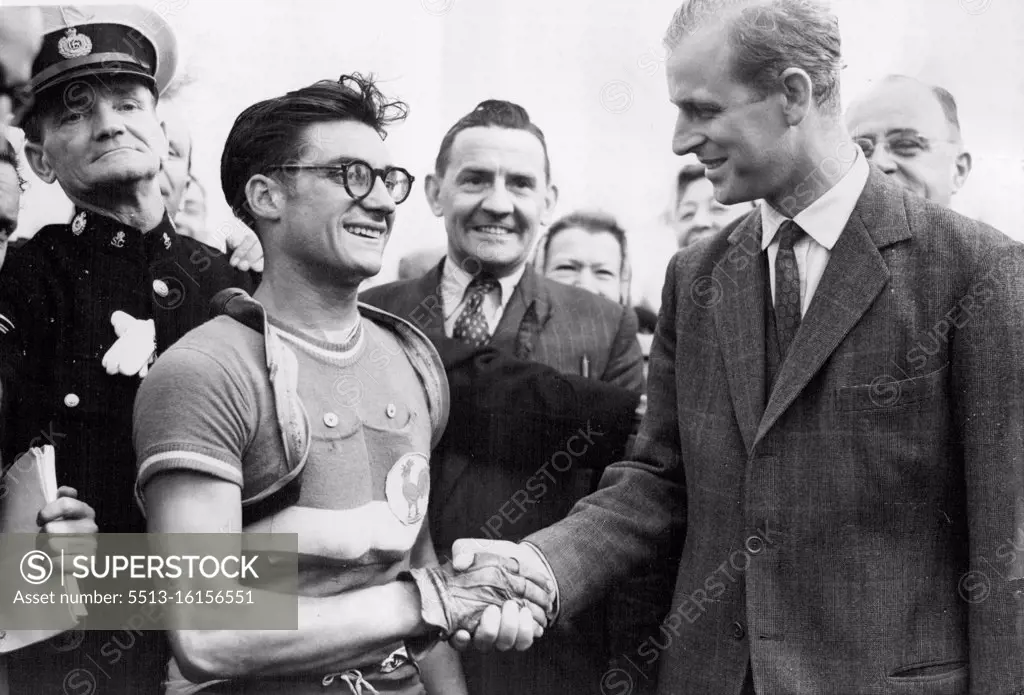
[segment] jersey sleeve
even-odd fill
[[[243,388],[243,380],[224,363],[211,355],[191,347],[175,346],[160,357],[141,384],[135,400],[133,434],[138,463],[136,494],[138,503],[145,510],[144,490],[147,482],[160,473],[176,470],[199,472],[243,487],[242,456],[256,429],[254,396]]]

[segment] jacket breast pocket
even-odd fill
[[[895,693],[910,695],[967,695],[969,688],[969,666],[965,660],[939,660],[899,668],[887,676],[887,681]]]
[[[905,379],[897,379],[889,375],[882,375],[873,379],[871,383],[837,388],[835,392],[835,410],[844,412],[857,411],[871,411],[899,409],[929,401],[943,391],[949,374],[949,362],[940,368],[930,373]]]

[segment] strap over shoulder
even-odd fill
[[[437,351],[427,337],[409,322],[395,315],[360,302],[358,306],[361,316],[388,330],[395,336],[414,368],[426,393],[432,431],[431,447],[436,446],[446,428],[450,406],[448,384],[443,364]],[[265,336],[265,340],[269,341],[271,336],[263,307],[243,290],[236,288],[229,288],[218,292],[211,301],[211,307],[214,315],[225,314]],[[273,376],[275,361],[269,348],[267,352],[268,368]]]
[[[214,315],[224,314],[238,321],[264,336],[267,369],[272,389],[276,413],[285,451],[288,472],[266,488],[243,500],[243,506],[255,505],[282,489],[300,475],[307,461],[311,445],[310,426],[307,412],[298,394],[298,367],[296,355],[269,326],[263,306],[242,289],[228,288],[217,293],[211,300],[211,310]]]
[[[449,387],[443,363],[439,354],[428,338],[411,323],[400,317],[364,303],[359,303],[358,307],[362,316],[391,331],[399,341],[416,372],[426,393],[432,429],[431,449],[436,446],[444,432],[447,424],[450,407]]]

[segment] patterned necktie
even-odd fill
[[[491,276],[482,274],[475,276],[467,288],[465,295],[465,306],[454,324],[452,334],[454,338],[477,347],[485,345],[491,337],[487,321],[482,308],[484,298],[491,292],[500,288],[498,281]]]
[[[775,263],[775,298],[774,305],[777,333],[780,351],[780,358],[784,360],[800,325],[801,318],[800,279],[793,246],[805,233],[793,220],[786,220],[779,228],[779,245]]]

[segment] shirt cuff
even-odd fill
[[[531,549],[541,561],[545,569],[550,580],[554,586],[554,606],[551,614],[549,617],[549,624],[548,629],[553,628],[557,620],[560,610],[560,594],[557,579],[549,563],[541,550],[533,544],[527,541],[523,541],[519,544],[530,549]]]

